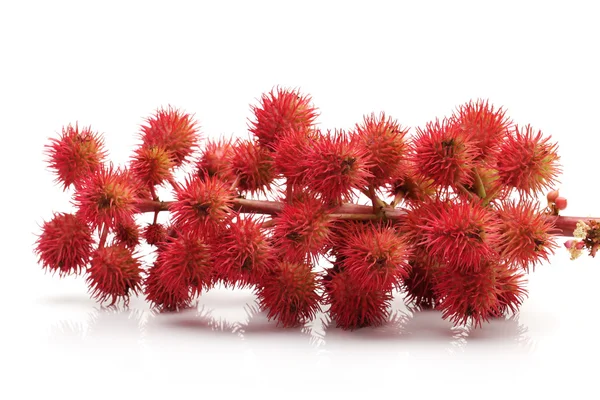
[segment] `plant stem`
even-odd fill
[[[387,206],[380,209],[381,215],[373,214],[373,207],[371,206],[352,204],[344,204],[332,210],[330,216],[335,219],[354,220],[373,220],[385,217],[387,220],[400,220],[406,215],[406,211],[402,209],[397,209]],[[283,202],[255,200],[236,198],[233,201],[235,211],[242,213],[253,213],[267,215],[276,215],[283,209]],[[596,220],[600,221],[600,218],[596,218],[569,216],[561,216],[547,215],[546,218],[552,221],[555,227],[554,233],[560,236],[571,237],[578,221]],[[168,211],[170,206],[174,202],[161,202],[149,200],[139,200],[138,205],[138,210],[140,213],[161,211]]]
[[[108,229],[106,224],[102,224],[99,243],[98,248],[100,249],[104,247],[107,237],[108,233]]]

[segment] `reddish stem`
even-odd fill
[[[283,202],[256,200],[237,198],[233,200],[234,206],[234,210],[241,213],[251,213],[271,215],[279,214],[283,207]],[[371,206],[352,204],[343,204],[331,211],[331,217],[336,219],[355,220],[362,220],[377,219],[378,217],[373,214],[373,207]],[[600,218],[593,218],[570,216],[560,216],[548,215],[547,218],[553,222],[555,227],[555,234],[561,236],[572,237],[578,221],[587,221],[591,219],[600,221]],[[138,205],[138,211],[143,213],[145,212],[168,211],[170,206],[174,202],[160,202],[148,200],[139,200]],[[389,220],[401,220],[406,213],[406,210],[396,209],[388,206],[381,209],[381,216]]]

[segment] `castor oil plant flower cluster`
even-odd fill
[[[587,247],[594,256],[600,239],[598,223],[558,215],[567,203],[554,189],[560,169],[557,145],[532,126],[515,124],[502,109],[480,99],[461,105],[448,117],[433,120],[411,132],[388,114],[368,114],[351,128],[323,130],[316,124],[319,114],[310,97],[294,89],[278,88],[263,95],[253,108],[248,138],[204,139],[194,116],[174,107],[160,108],[143,122],[138,133],[140,140],[126,165],[116,166],[109,162],[102,136],[88,127],[68,125],[45,146],[48,164],[60,186],[72,194],[73,213],[56,213],[42,225],[34,247],[42,268],[59,276],[84,275],[92,297],[105,304],[128,303],[131,296],[142,296],[158,311],[176,311],[193,305],[196,298],[217,285],[252,288],[268,318],[285,327],[303,324],[324,310],[333,324],[347,330],[386,323],[393,296],[402,296],[414,308],[437,308],[454,323],[481,325],[484,321],[518,310],[526,295],[525,276],[554,251],[557,235],[578,237],[565,245],[573,255]],[[140,245],[152,246],[155,254],[149,265],[140,258]],[[172,198],[159,198],[160,187],[170,189]],[[159,213],[168,213],[168,223],[158,223]],[[545,205],[536,201],[549,191]]]

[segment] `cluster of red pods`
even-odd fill
[[[72,194],[73,213],[56,213],[44,225],[34,247],[43,268],[61,275],[84,274],[92,297],[103,303],[127,303],[131,295],[144,296],[156,310],[173,311],[192,306],[195,298],[216,285],[253,288],[262,309],[282,326],[302,325],[324,310],[333,324],[347,330],[386,323],[393,295],[400,295],[413,308],[435,308],[454,323],[481,325],[484,321],[518,310],[526,294],[525,274],[552,253],[558,235],[575,237],[565,244],[574,258],[587,248],[594,256],[600,236],[596,223],[557,215],[567,204],[553,188],[560,170],[556,144],[529,125],[518,125],[486,100],[471,101],[456,108],[450,116],[430,122],[412,132],[384,113],[367,115],[351,129],[322,131],[317,125],[318,111],[309,97],[294,89],[278,88],[264,95],[252,109],[249,138],[204,139],[193,116],[173,107],[160,108],[140,126],[139,142],[126,166],[115,166],[108,161],[102,136],[87,127],[68,125],[46,147],[47,160],[59,184]],[[139,257],[140,246],[154,246],[153,262],[144,264]],[[171,199],[158,198],[159,186],[172,190]],[[168,223],[158,223],[158,214],[168,213]],[[534,200],[548,192],[543,205]]]

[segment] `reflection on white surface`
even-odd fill
[[[59,319],[51,324],[50,341],[57,345],[78,346],[119,338],[120,346],[128,345],[145,347],[160,346],[173,337],[200,345],[213,346],[207,339],[226,342],[229,351],[235,348],[252,349],[274,345],[273,339],[277,339],[277,345],[290,345],[323,354],[340,351],[349,346],[355,345],[372,351],[381,345],[400,349],[417,354],[424,349],[431,353],[439,352],[456,353],[465,352],[469,347],[484,344],[493,344],[506,350],[524,352],[530,351],[535,344],[528,332],[528,328],[519,322],[519,314],[492,320],[481,328],[466,326],[455,326],[441,318],[441,313],[433,310],[411,311],[396,300],[388,322],[382,326],[348,331],[341,330],[332,323],[325,312],[320,312],[314,320],[301,327],[293,328],[282,328],[273,321],[268,321],[251,292],[242,290],[214,289],[201,297],[193,308],[173,313],[157,313],[139,299],[134,300],[128,309],[121,306],[103,307],[95,305],[90,308],[88,299],[73,297],[49,297],[38,301],[53,308],[57,315],[69,309],[87,307],[88,311],[74,319]]]

